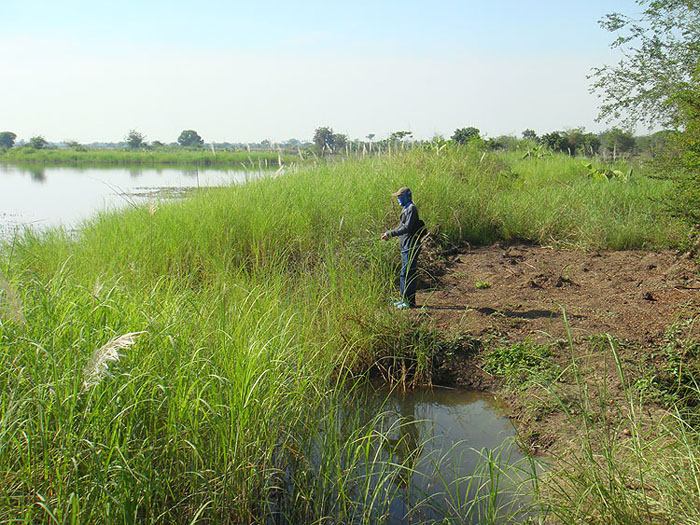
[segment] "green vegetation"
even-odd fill
[[[595,70],[593,87],[603,99],[599,117],[610,120],[622,118],[630,127],[640,122],[668,127],[672,130],[664,147],[658,153],[657,170],[676,183],[677,191],[669,204],[676,214],[697,225],[700,221],[700,109],[700,44],[700,4],[696,1],[678,2],[670,0],[637,0],[638,5],[643,8],[641,15],[637,17],[616,13],[609,14],[600,22],[603,27],[617,36],[610,47],[621,49],[623,58],[615,66],[604,66]]]
[[[471,140],[480,138],[480,129],[473,127],[467,127],[465,128],[460,128],[455,130],[451,138],[455,142],[462,145],[467,144]]]
[[[285,164],[298,161],[299,157],[288,155],[282,155],[277,152],[214,151],[203,149],[191,150],[182,148],[143,150],[95,149],[80,148],[71,150],[65,149],[52,149],[14,148],[0,154],[0,162],[90,165],[126,165],[130,164],[147,165],[167,164],[172,165],[191,165],[233,167],[278,167],[280,160]]]
[[[179,136],[177,140],[178,144],[183,147],[201,147],[204,143],[203,139],[199,135],[196,131],[192,130],[183,130]]]
[[[133,129],[132,128],[124,139],[127,145],[131,149],[136,149],[144,147],[146,144],[146,139],[145,135]]]
[[[536,343],[528,340],[509,345],[498,345],[489,352],[486,358],[486,370],[492,374],[503,378],[509,386],[516,388],[523,388],[536,378],[541,379],[545,377],[550,381],[556,376],[558,369],[550,360],[552,353],[550,346]]]
[[[47,140],[43,136],[39,135],[40,136],[35,136],[30,139],[28,143],[28,147],[35,150],[41,150],[47,148],[49,144]]]
[[[598,523],[693,523],[700,514],[700,501],[697,497],[700,480],[700,443],[697,426],[674,400],[669,406],[668,415],[661,422],[649,420],[646,410],[650,405],[649,397],[628,384],[628,373],[615,342],[608,336],[606,343],[595,350],[611,358],[615,366],[612,371],[603,370],[602,380],[593,387],[584,381],[580,363],[574,358],[568,368],[577,386],[575,395],[563,394],[560,387],[543,377],[540,384],[558,403],[572,426],[582,429],[568,454],[560,458],[560,468],[550,474],[546,498],[554,516],[563,523],[593,522]],[[690,387],[696,400],[700,398],[700,391],[696,382]],[[619,385],[623,401],[611,391]]]
[[[336,151],[340,152],[340,151],[345,149],[347,142],[347,136],[339,133],[335,133],[331,127],[319,127],[314,131],[313,141],[316,147],[317,152],[322,155],[327,154],[331,154]]]
[[[590,356],[574,348],[574,340],[568,335],[568,358],[551,346],[526,341],[510,345],[496,345],[485,353],[486,369],[503,380],[507,388],[525,399],[522,417],[540,419],[554,413],[563,415],[565,428],[553,417],[550,432],[573,437],[552,454],[551,469],[539,476],[540,500],[549,513],[548,522],[565,523],[693,523],[700,514],[700,501],[697,497],[700,480],[700,443],[697,424],[697,409],[700,393],[697,380],[700,349],[698,342],[690,337],[698,317],[690,317],[673,325],[668,331],[661,362],[653,354],[645,364],[621,352],[619,343],[607,335],[590,338]],[[596,366],[591,370],[590,359],[595,360]],[[659,402],[663,408],[665,416],[660,415]]]
[[[14,132],[4,131],[0,133],[0,149],[11,149],[14,145],[17,136]]]
[[[521,159],[519,154],[486,153],[472,147],[410,152],[305,168],[278,178],[264,178],[239,186],[202,191],[183,201],[99,215],[74,236],[58,230],[16,238],[1,250],[0,267],[4,273],[0,338],[0,521],[161,522],[250,522],[284,514],[290,522],[377,520],[386,514],[387,495],[397,490],[395,468],[366,474],[372,458],[392,447],[371,425],[353,425],[338,410],[356,378],[374,370],[399,381],[428,381],[435,336],[415,326],[406,314],[389,309],[398,254],[395,247],[378,242],[378,235],[395,222],[397,210],[390,192],[403,185],[411,187],[423,217],[441,246],[516,238],[581,247],[664,247],[680,242],[686,233],[681,223],[664,214],[662,204],[670,186],[636,169],[628,181],[599,182],[590,178],[578,160],[558,155],[542,159]]]

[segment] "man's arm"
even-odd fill
[[[417,228],[418,214],[417,209],[415,205],[412,205],[405,211],[406,215],[406,220],[400,224],[395,228],[391,231],[387,232],[389,237],[399,236],[405,234],[414,232]]]

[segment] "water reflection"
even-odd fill
[[[27,170],[31,177],[33,181],[40,183],[44,183],[46,179],[45,170],[44,166],[34,166],[27,168]]]
[[[14,231],[28,225],[36,229],[60,225],[70,228],[78,226],[80,222],[105,209],[122,207],[127,202],[145,202],[156,192],[160,197],[164,189],[173,188],[177,196],[190,188],[229,185],[264,175],[261,171],[198,169],[126,167],[103,167],[47,166],[34,164],[16,165],[0,165],[0,232]]]
[[[530,479],[533,465],[515,443],[515,431],[509,419],[503,416],[503,407],[495,399],[482,393],[451,390],[418,390],[406,393],[370,389],[355,398],[347,408],[348,428],[369,425],[377,436],[375,451],[354,468],[365,478],[364,485],[372,487],[367,493],[381,492],[386,496],[382,502],[374,499],[364,502],[373,515],[385,517],[387,523],[402,524],[434,522],[465,523],[499,522],[514,519],[517,524],[526,518],[530,507],[529,486],[524,481]]]

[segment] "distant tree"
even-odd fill
[[[140,148],[144,146],[146,137],[142,133],[136,132],[138,131],[132,129],[125,138],[125,142],[129,148],[134,149]]]
[[[161,148],[166,146],[164,142],[157,140],[155,140],[151,142],[151,146],[155,148]]]
[[[371,133],[366,136],[366,137],[369,142],[372,142],[376,135],[373,133]]]
[[[43,136],[39,135],[40,136],[35,136],[30,138],[28,145],[30,147],[37,150],[46,148],[49,144],[47,140]]]
[[[486,145],[488,149],[493,150],[500,150],[515,151],[519,145],[519,141],[516,137],[509,135],[502,135],[495,138],[490,138],[486,141]]]
[[[344,148],[347,142],[347,136],[343,134],[334,133],[332,128],[328,127],[320,127],[315,130],[314,134],[313,141],[319,152],[323,153],[326,151],[335,151]]]
[[[77,151],[82,152],[87,151],[87,148],[81,144],[77,141],[73,140],[70,140],[65,142],[66,146],[71,149]]]
[[[298,139],[292,138],[288,140],[287,140],[286,144],[290,147],[297,147],[301,146],[301,142]]]
[[[265,149],[270,149],[271,147],[271,143],[269,139],[265,139],[260,142],[260,146]]]
[[[5,131],[0,133],[0,148],[9,149],[13,147],[17,136],[14,132]]]
[[[614,127],[603,134],[606,151],[610,152],[616,155],[621,153],[625,153],[633,151],[636,145],[636,141],[632,133],[628,131],[624,131],[616,127]]]
[[[552,131],[552,132],[544,134],[540,137],[540,142],[553,151],[558,152],[565,152],[568,150],[569,144],[567,139],[561,132],[557,131]]]
[[[345,134],[335,133],[333,137],[333,145],[335,150],[338,150],[344,148],[348,142],[348,136]]]
[[[332,149],[334,140],[334,133],[332,128],[328,127],[320,127],[315,130],[313,138],[314,143],[321,152],[328,148]]]
[[[671,136],[675,134],[673,131],[667,130],[661,130],[650,135],[640,136],[636,137],[637,149],[640,153],[647,153],[654,156],[662,152],[667,145]]]
[[[396,131],[391,133],[390,137],[390,141],[395,142],[401,142],[406,138],[411,138],[413,134],[411,131]]]
[[[480,129],[473,127],[462,128],[456,129],[451,138],[453,140],[459,144],[467,144],[471,140],[476,138],[480,138]]]
[[[537,142],[538,140],[538,136],[536,132],[531,129],[527,129],[522,132],[522,135],[523,139],[530,140]]]
[[[597,154],[601,145],[600,138],[596,135],[590,132],[582,135],[580,144],[581,152],[585,155],[593,155]]]
[[[201,147],[204,142],[200,135],[196,131],[192,130],[183,130],[179,136],[177,140],[178,144],[183,147]]]

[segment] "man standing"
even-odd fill
[[[402,187],[394,194],[402,208],[399,226],[382,234],[381,239],[386,240],[392,237],[398,236],[400,241],[401,257],[401,267],[400,282],[401,300],[394,303],[396,307],[402,309],[415,307],[417,260],[420,249],[419,231],[424,225],[419,218],[417,206],[412,202],[411,190],[407,187]]]

